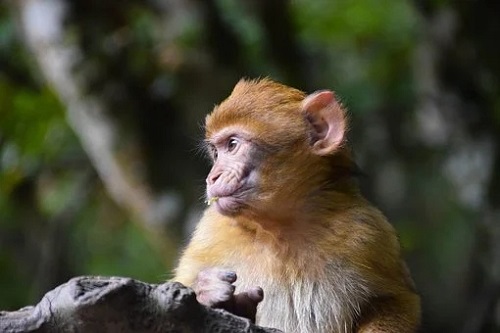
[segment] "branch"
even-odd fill
[[[97,277],[83,276],[75,278],[47,293],[37,305],[28,307],[12,312],[0,312],[0,331],[13,333],[26,332],[110,332],[132,333],[166,332],[232,332],[279,333],[279,330],[262,328],[253,324],[247,319],[241,318],[222,310],[208,308],[198,303],[192,290],[174,282],[157,285],[145,283],[128,278],[116,277]]]

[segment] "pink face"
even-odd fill
[[[206,179],[207,187],[206,192],[209,204],[213,202],[220,213],[226,215],[233,215],[237,213],[247,204],[255,189],[257,178],[256,162],[251,160],[255,158],[256,148],[248,135],[225,129],[207,140],[209,152],[213,162],[213,166]]]

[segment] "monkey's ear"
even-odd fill
[[[315,154],[322,155],[327,155],[333,153],[339,146],[342,142],[346,129],[346,121],[344,112],[341,106],[336,100],[333,92],[324,90],[312,93],[305,98],[302,103],[302,110],[305,112],[306,118],[311,124],[313,128],[313,136],[312,150]]]

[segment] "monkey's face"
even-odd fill
[[[208,203],[213,204],[220,213],[226,215],[232,215],[239,212],[252,201],[256,192],[258,180],[258,172],[257,168],[259,155],[250,135],[242,131],[235,128],[226,128],[208,139],[208,151],[213,162],[213,166],[206,179],[207,188],[206,192]]]
[[[206,189],[207,203],[214,206],[220,214],[232,216],[246,214],[263,218],[280,219],[285,218],[284,213],[292,214],[296,209],[300,210],[304,200],[315,185],[321,183],[322,166],[321,158],[311,152],[306,132],[298,139],[292,142],[275,140],[273,146],[265,142],[255,133],[236,125],[227,127],[207,138],[207,148],[213,164],[211,169],[206,179]]]

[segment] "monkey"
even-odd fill
[[[199,302],[207,306],[223,308],[255,320],[258,325],[275,328],[292,333],[366,333],[370,332],[401,333],[416,332],[420,321],[420,299],[401,253],[398,237],[384,215],[360,194],[357,178],[357,168],[346,137],[348,126],[347,113],[333,91],[323,90],[308,94],[266,78],[253,80],[243,79],[237,83],[229,97],[215,107],[205,120],[205,143],[213,165],[206,179],[207,207],[179,261],[174,280],[193,288]]]

